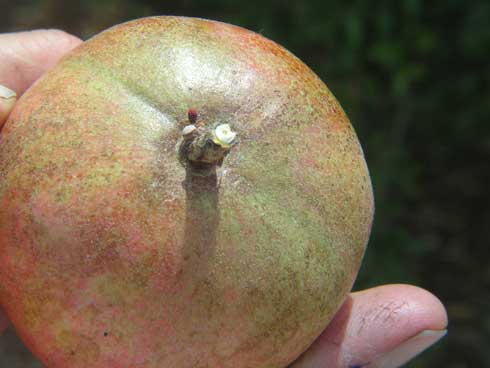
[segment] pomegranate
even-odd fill
[[[244,29],[214,21],[181,17],[150,17],[115,26],[77,47],[21,97],[0,135],[0,302],[24,342],[46,366],[54,368],[110,368],[285,367],[302,353],[325,328],[350,291],[368,240],[373,214],[373,197],[369,175],[357,137],[338,101],[316,75],[291,53],[264,37]]]

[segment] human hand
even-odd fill
[[[398,367],[444,336],[447,323],[446,311],[438,299],[428,292],[417,287],[406,285],[388,285],[351,294],[330,324],[308,350],[288,368],[355,368],[362,367],[391,368]],[[80,43],[79,39],[60,31],[44,30],[0,35],[0,130],[14,106],[16,99],[40,76],[55,64],[62,56]],[[7,327],[7,321],[0,311],[0,334]]]

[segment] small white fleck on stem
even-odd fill
[[[186,136],[186,135],[190,134],[196,130],[197,129],[195,125],[191,124],[186,126],[185,126],[182,131],[182,135]]]

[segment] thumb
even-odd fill
[[[428,292],[415,286],[405,285],[386,285],[353,294],[339,311],[333,321],[314,343],[290,368],[306,368],[343,367],[358,368],[362,367],[377,368],[392,368],[399,367],[434,343],[445,335],[447,326],[447,317],[445,309],[439,300]]]

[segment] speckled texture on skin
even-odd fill
[[[42,362],[50,368],[206,368],[283,368],[299,355],[325,327],[350,290],[368,240],[373,214],[372,188],[360,145],[344,112],[329,90],[304,64],[280,46],[250,31],[221,23],[189,18],[158,17],[142,19],[111,28],[80,46],[37,83],[20,100],[0,136],[0,301],[24,341]],[[189,108],[196,108],[201,124],[230,123],[240,139],[217,171],[206,177],[195,176],[180,164],[176,153]]]

